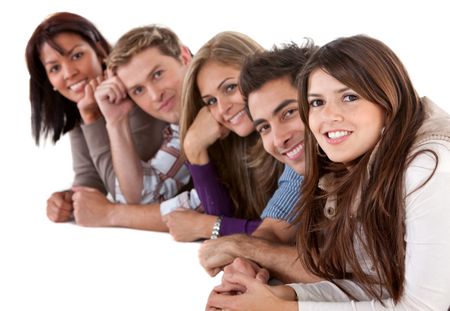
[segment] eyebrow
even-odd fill
[[[350,90],[350,88],[346,86],[342,88],[335,91],[334,93],[342,93],[346,91]],[[308,97],[318,97],[322,96],[320,94],[312,93],[308,93]]]
[[[83,45],[81,44],[77,44],[73,46],[69,51],[65,51],[61,48],[64,53],[60,53],[55,49],[59,54],[63,55],[67,54],[71,54],[73,51],[74,50],[79,47]],[[51,61],[44,62],[44,66],[50,64],[56,63],[58,61],[54,60],[49,60]],[[52,48],[54,49],[53,46]]]
[[[233,79],[233,77],[229,77],[225,78],[225,79],[221,81],[217,87],[217,90],[219,90],[225,82],[231,79]],[[211,95],[207,94],[201,97],[203,99],[210,96]]]
[[[272,112],[272,116],[273,116],[277,115],[280,111],[290,104],[293,103],[297,103],[297,100],[295,99],[284,99]],[[262,123],[266,121],[267,120],[261,119],[255,119],[253,123],[255,127]]]
[[[150,77],[151,76],[157,71],[159,70],[161,66],[160,64],[156,64],[150,71],[146,76],[146,78]],[[136,83],[130,87],[127,88],[127,92],[130,92],[138,86],[139,86],[143,83]],[[123,80],[122,81],[123,83]]]

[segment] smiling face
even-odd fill
[[[178,124],[180,116],[180,102],[182,85],[188,64],[191,58],[187,49],[183,48],[180,61],[171,56],[163,55],[157,47],[150,47],[133,56],[127,64],[119,66],[117,70],[117,75],[124,84],[130,97],[139,107],[154,117],[173,124]]]
[[[297,91],[288,77],[283,77],[266,83],[260,88],[254,91],[249,94],[248,103],[250,113],[253,119],[256,130],[261,136],[265,150],[279,161],[288,165],[294,169],[298,174],[304,174],[305,169],[304,146],[304,126],[300,118],[297,97]]]
[[[238,82],[240,71],[234,67],[212,61],[205,63],[199,71],[197,77],[197,85],[204,104],[208,106],[211,113],[216,120],[221,124],[238,135],[242,137],[248,136],[254,129],[253,124],[245,110],[245,102],[238,88]]]
[[[60,33],[53,38],[54,43],[62,49],[63,54],[56,50],[47,42],[43,44],[40,53],[40,58],[45,68],[49,80],[53,87],[63,96],[74,102],[78,102],[84,95],[84,86],[91,80],[102,74],[102,68],[101,63],[94,49],[85,41],[79,35],[71,33]]]
[[[324,151],[330,160],[334,162],[340,162],[345,164],[359,157],[374,147],[380,138],[385,119],[385,114],[381,106],[365,99],[348,87],[330,75],[320,69],[316,69],[311,74],[309,78],[308,93],[308,102],[310,106],[309,117],[309,123],[311,130],[320,146]]]

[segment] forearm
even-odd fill
[[[93,165],[94,165],[97,172],[104,184],[108,192],[115,196],[115,182],[116,178],[113,167],[109,137],[106,127],[106,123],[104,118],[100,118],[93,123],[81,125],[81,129],[85,139]]]
[[[128,203],[139,203],[141,199],[141,195],[143,187],[143,168],[134,143],[130,130],[128,118],[124,118],[119,122],[112,124],[108,123],[107,126],[108,132],[110,139],[114,169],[122,192]]]
[[[223,217],[220,230],[220,236],[227,236],[227,235],[243,233],[248,235],[252,234],[261,223],[261,220],[258,219],[254,220],[243,219],[231,217]]]
[[[196,165],[188,164],[189,170],[190,170],[194,185],[200,199],[207,214],[221,216],[228,216],[232,217],[234,213],[234,205],[225,186],[220,181],[215,168],[211,162],[204,165]]]
[[[105,188],[105,184],[100,177],[94,164],[92,160],[86,139],[80,127],[76,127],[69,132],[70,139],[72,156],[74,175],[73,186],[86,186],[98,189],[104,194],[108,191]]]
[[[110,216],[110,222],[111,226],[153,231],[168,232],[168,229],[161,217],[159,204],[153,204],[140,205],[124,204],[114,204],[113,210]]]
[[[231,251],[235,257],[243,257],[253,261],[265,268],[269,270],[270,274],[284,283],[299,282],[308,283],[318,281],[319,279],[306,271],[298,258],[298,255],[296,247],[274,243],[260,239],[254,238],[249,238],[242,242],[234,245],[235,250],[231,250]]]

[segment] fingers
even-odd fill
[[[127,92],[126,88],[122,82],[118,77],[114,76],[101,82],[96,89],[95,93],[95,97],[100,105],[101,104],[109,103],[110,104],[117,104],[127,97]]]
[[[233,273],[224,274],[223,277],[223,281],[234,284],[238,284],[248,289],[250,287],[254,284],[255,280],[255,279],[242,273],[237,272],[233,272]]]
[[[270,278],[270,274],[268,270],[263,268],[259,269],[255,277],[256,280],[263,284],[267,284]]]
[[[216,268],[208,269],[206,269],[207,273],[212,277],[216,276],[218,273],[222,271],[222,269],[217,267]]]
[[[65,222],[71,219],[73,213],[73,209],[72,200],[65,197],[69,191],[62,192],[54,193],[47,201],[47,206],[46,213],[47,211],[47,216],[51,221],[56,222]]]

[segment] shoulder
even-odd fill
[[[432,140],[414,149],[412,153],[414,157],[406,169],[405,178],[405,193],[407,202],[407,206],[410,210],[414,206],[425,206],[429,207],[447,206],[450,199],[450,192],[448,186],[450,183],[450,142],[438,140]]]

